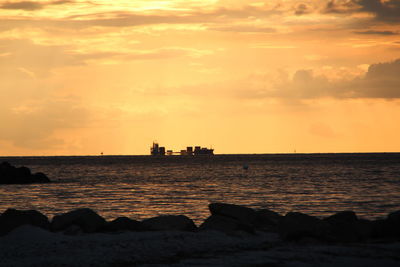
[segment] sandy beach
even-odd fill
[[[60,233],[54,233],[35,227],[26,225],[20,227],[0,238],[0,266],[130,266],[340,266],[400,266],[400,242],[389,243],[332,245],[312,241],[294,242],[282,242],[277,234],[258,232],[256,234],[238,233],[231,235],[215,231],[206,231],[197,233],[173,231],[149,232],[127,232],[112,234],[99,233],[70,236]]]

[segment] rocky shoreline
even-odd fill
[[[352,211],[339,212],[326,218],[319,218],[300,213],[290,212],[284,216],[269,210],[257,210],[243,206],[221,203],[213,203],[208,206],[211,214],[199,227],[189,217],[182,215],[171,215],[159,216],[139,221],[125,217],[121,217],[111,221],[107,221],[94,211],[88,208],[78,209],[49,218],[35,210],[22,210],[8,209],[0,215],[0,266],[36,266],[193,266],[373,266],[400,266],[400,212],[395,212],[388,215],[386,219],[370,221],[361,219]]]
[[[184,215],[171,215],[159,216],[139,221],[124,217],[120,217],[108,222],[94,211],[88,208],[77,209],[66,213],[54,216],[51,220],[37,210],[24,210],[8,209],[0,215],[0,236],[7,234],[16,228],[25,225],[31,225],[52,232],[59,232],[69,235],[74,235],[88,233],[111,233],[129,231],[133,232],[156,231],[178,231],[199,232],[207,230],[212,230],[230,234],[241,232],[253,234],[260,232],[276,233],[283,241],[291,241],[312,240],[331,243],[356,243],[391,242],[400,241],[400,211],[389,213],[386,219],[372,220],[359,219],[353,211],[342,211],[323,219],[297,212],[290,212],[283,216],[273,211],[265,209],[257,210],[248,207],[223,203],[213,203],[209,205],[211,215],[202,223],[198,227],[191,219]]]

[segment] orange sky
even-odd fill
[[[151,143],[156,140],[169,149],[178,150],[190,145],[212,146],[216,153],[267,153],[316,152],[400,152],[400,0],[319,0],[313,1],[269,0],[220,0],[133,1],[129,0],[45,0],[39,1],[0,1],[0,155],[81,155],[116,154],[148,154]]]

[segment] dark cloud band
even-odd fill
[[[366,31],[354,31],[353,33],[357,34],[368,35],[387,35],[385,36],[392,35],[396,35],[399,33],[392,31],[379,31],[370,30]]]
[[[60,5],[65,4],[72,3],[71,1],[67,0],[60,0],[58,1],[54,1],[45,3],[41,3],[37,1],[29,1],[11,2],[7,2],[1,5],[0,6],[1,9],[18,10],[23,10],[30,11],[39,10],[45,8],[46,6],[53,5]]]
[[[330,0],[326,6],[323,12],[330,13],[348,14],[355,13],[360,13],[364,12],[373,14],[375,17],[374,19],[379,21],[393,23],[400,23],[400,1],[396,0],[383,1],[379,0],[350,0],[346,1]]]

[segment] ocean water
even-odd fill
[[[330,154],[222,155],[195,157],[179,156],[154,157],[150,156],[101,156],[79,157],[24,157],[0,158],[0,161],[7,161],[17,166],[27,166],[34,172],[45,172],[53,182],[49,184],[15,185],[0,185],[0,213],[8,208],[27,209],[36,209],[50,217],[73,209],[85,207],[92,208],[108,220],[123,216],[139,220],[159,215],[170,214],[184,214],[195,220],[197,225],[209,216],[208,204],[214,202],[223,202],[244,205],[254,208],[267,208],[283,214],[290,211],[296,211],[322,217],[344,210],[354,210],[359,217],[372,219],[386,216],[390,212],[400,210],[400,154],[392,153],[380,154]],[[246,171],[244,165],[249,167]]]

